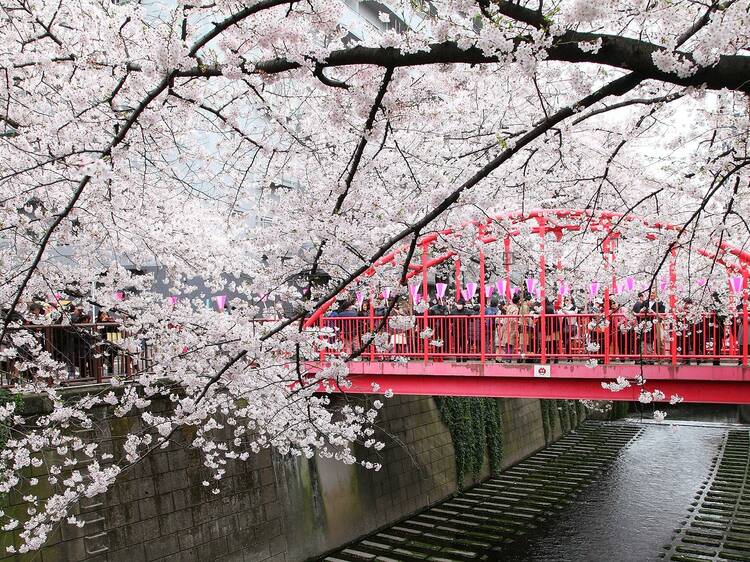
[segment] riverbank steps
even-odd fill
[[[750,480],[749,476],[750,442],[748,429],[729,429],[726,434],[718,456],[713,460],[711,474],[702,484],[689,511],[689,515],[675,534],[672,543],[666,547],[661,557],[678,562],[733,561],[750,561]]]
[[[407,562],[421,560],[440,562],[474,560],[496,560],[515,541],[536,529],[548,519],[571,504],[579,493],[599,476],[643,430],[637,425],[587,421],[576,430],[500,474],[451,497],[416,515],[412,516],[315,560],[330,562],[358,562],[367,560]]]

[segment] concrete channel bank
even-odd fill
[[[435,398],[399,396],[388,400],[377,423],[388,445],[376,455],[384,467],[379,472],[319,459],[283,458],[267,451],[251,457],[249,461],[228,467],[221,494],[214,495],[200,483],[207,477],[197,454],[188,449],[176,447],[159,451],[124,476],[110,493],[81,503],[80,512],[87,523],[82,530],[65,524],[55,532],[42,552],[29,557],[5,555],[5,547],[12,538],[4,533],[0,550],[1,562],[32,560],[45,562],[82,560],[111,562],[216,560],[239,561],[296,561],[318,556],[441,501],[457,491],[456,459],[451,431],[444,421]],[[503,468],[514,464],[557,439],[580,416],[572,402],[500,399],[491,401],[489,409],[498,408]],[[138,423],[137,418],[111,418],[103,411],[100,425],[87,437],[113,443]],[[464,480],[465,487],[487,478],[491,473],[487,454],[477,475],[468,473]],[[26,510],[22,500],[10,495],[5,512]]]

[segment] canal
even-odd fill
[[[748,427],[729,423],[735,419],[714,414],[716,422],[684,421],[671,424],[641,423],[637,418],[614,422],[589,422],[500,475],[324,558],[329,562],[430,560],[435,561],[489,560],[498,561],[630,561],[669,560],[692,562],[711,560],[750,560],[750,493],[744,494],[748,462]],[[704,416],[688,415],[692,419]]]

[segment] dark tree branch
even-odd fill
[[[316,310],[338,294],[372,266],[394,246],[415,232],[421,232],[431,223],[458,201],[462,193],[474,187],[523,148],[563,121],[582,109],[589,107],[607,97],[623,95],[640,84],[644,77],[631,73],[609,83],[583,98],[573,105],[562,108],[516,140],[515,144],[502,152],[478,171],[438,205],[415,223],[393,236],[380,246],[367,262],[354,271],[317,302],[314,307]],[[309,311],[303,310],[281,322],[262,337],[261,340],[266,340],[293,323],[304,317]]]

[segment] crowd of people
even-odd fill
[[[338,342],[345,352],[366,347],[366,336],[373,328],[373,317],[387,347],[387,353],[378,352],[378,358],[423,356],[426,352],[438,359],[466,360],[482,356],[499,361],[537,361],[544,353],[552,362],[561,359],[601,358],[606,352],[614,359],[667,359],[674,350],[682,362],[693,360],[719,362],[721,358],[743,355],[746,342],[741,302],[737,307],[738,314],[729,316],[715,292],[711,313],[694,315],[690,313],[691,302],[687,298],[671,311],[654,291],[640,293],[634,301],[626,304],[612,302],[606,318],[602,298],[591,298],[583,291],[543,301],[524,291],[518,291],[510,299],[494,295],[486,301],[483,316],[477,299],[432,299],[414,306],[412,299],[404,296],[376,301],[371,316],[367,300],[356,306],[354,300],[340,299],[324,316],[324,324],[332,329],[331,342]],[[116,317],[101,309],[92,317],[92,309],[81,303],[55,297],[50,299],[34,298],[10,319],[13,324],[32,330],[40,347],[67,368],[70,378],[97,378],[126,370],[127,356],[121,353],[117,344],[121,337]],[[15,366],[31,358],[33,353],[29,346],[19,346],[11,359],[0,353],[0,384],[7,384],[24,376]]]
[[[610,303],[609,314],[605,317],[603,298],[590,298],[582,291],[573,295],[541,301],[527,292],[518,292],[508,299],[496,295],[486,300],[483,324],[478,299],[432,299],[426,309],[428,319],[426,325],[422,319],[426,305],[415,305],[405,296],[375,303],[374,318],[382,318],[388,311],[391,318],[414,317],[413,327],[392,322],[382,328],[389,333],[390,352],[398,356],[422,356],[427,345],[429,355],[464,359],[482,355],[502,361],[537,360],[543,353],[553,361],[559,358],[601,357],[607,352],[612,358],[631,359],[645,357],[651,360],[665,359],[671,355],[674,337],[675,352],[683,362],[693,360],[711,360],[718,363],[720,357],[742,355],[744,334],[741,314],[729,318],[723,310],[718,294],[713,295],[713,311],[705,314],[690,314],[690,300],[683,301],[672,312],[654,291],[640,293],[629,303]],[[361,346],[362,335],[368,332],[369,303],[365,301],[358,308],[352,300],[340,300],[326,315],[325,323],[335,331],[345,351]]]
[[[0,384],[9,384],[33,376],[34,372],[25,372],[19,369],[19,365],[23,365],[35,356],[37,348],[48,353],[67,373],[68,378],[77,380],[104,376],[126,370],[117,342],[122,338],[116,318],[104,310],[99,310],[92,318],[92,311],[82,303],[54,296],[50,298],[35,297],[20,310],[10,315],[11,332],[24,328],[34,335],[36,345],[25,344],[14,345],[15,355],[0,354]],[[3,312],[3,319],[8,316],[8,310]],[[2,345],[7,349],[11,344],[7,342]]]

